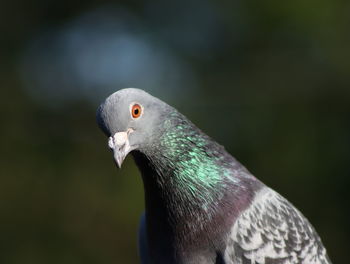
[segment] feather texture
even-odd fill
[[[242,264],[249,263],[270,264],[274,263],[285,264],[323,264],[330,263],[320,239],[311,225],[308,221],[295,207],[279,194],[267,187],[265,187],[257,193],[251,205],[243,212],[235,222],[230,233],[225,252],[225,263],[230,264]]]

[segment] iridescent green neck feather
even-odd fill
[[[162,115],[155,131],[149,137],[146,145],[133,154],[142,174],[145,192],[146,216],[148,229],[150,234],[166,234],[167,238],[171,237],[174,241],[169,244],[181,247],[199,247],[214,243],[220,243],[220,241],[214,241],[213,237],[221,237],[221,232],[230,226],[237,215],[250,201],[254,192],[260,185],[241,164],[226,152],[224,148],[201,131],[184,116],[168,105]],[[162,235],[149,238],[153,240],[163,241]],[[178,250],[187,251],[183,248]]]
[[[202,132],[185,117],[175,110],[166,117],[156,141],[157,143],[151,145],[145,152],[153,164],[153,166],[157,172],[156,180],[159,185],[166,193],[171,202],[177,206],[181,203],[198,207],[205,211],[212,209],[219,202],[226,190],[234,185],[239,185],[240,178],[235,177],[235,169],[242,171],[246,170],[232,156],[228,154],[222,146],[212,140]]]

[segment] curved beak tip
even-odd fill
[[[114,154],[114,160],[119,169],[120,169],[125,158],[125,155],[123,151],[121,150],[113,150]]]

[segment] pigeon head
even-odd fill
[[[114,155],[114,159],[119,168],[122,164],[125,158],[131,151],[145,148],[151,144],[153,138],[155,138],[159,132],[159,122],[163,119],[162,116],[167,112],[166,110],[169,106],[163,102],[142,90],[133,88],[127,88],[118,91],[109,96],[100,106],[97,111],[97,123],[102,130],[109,138],[108,144]]]

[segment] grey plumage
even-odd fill
[[[323,264],[330,263],[320,239],[314,229],[303,215],[298,210],[279,194],[264,186],[257,194],[251,205],[244,211],[233,225],[227,244],[225,255],[226,263],[238,264],[249,263],[277,263],[290,264],[294,263]]]
[[[326,264],[330,263],[323,245],[315,230],[302,214],[288,201],[255,178],[248,170],[237,161],[221,146],[206,135],[175,109],[158,99],[141,90],[128,88],[118,91],[106,99],[97,112],[97,121],[100,127],[109,138],[109,146],[113,150],[116,163],[119,167],[128,153],[132,154],[141,173],[145,191],[145,214],[141,219],[139,233],[139,253],[143,264],[157,263],[199,264],[214,263],[221,264]]]

